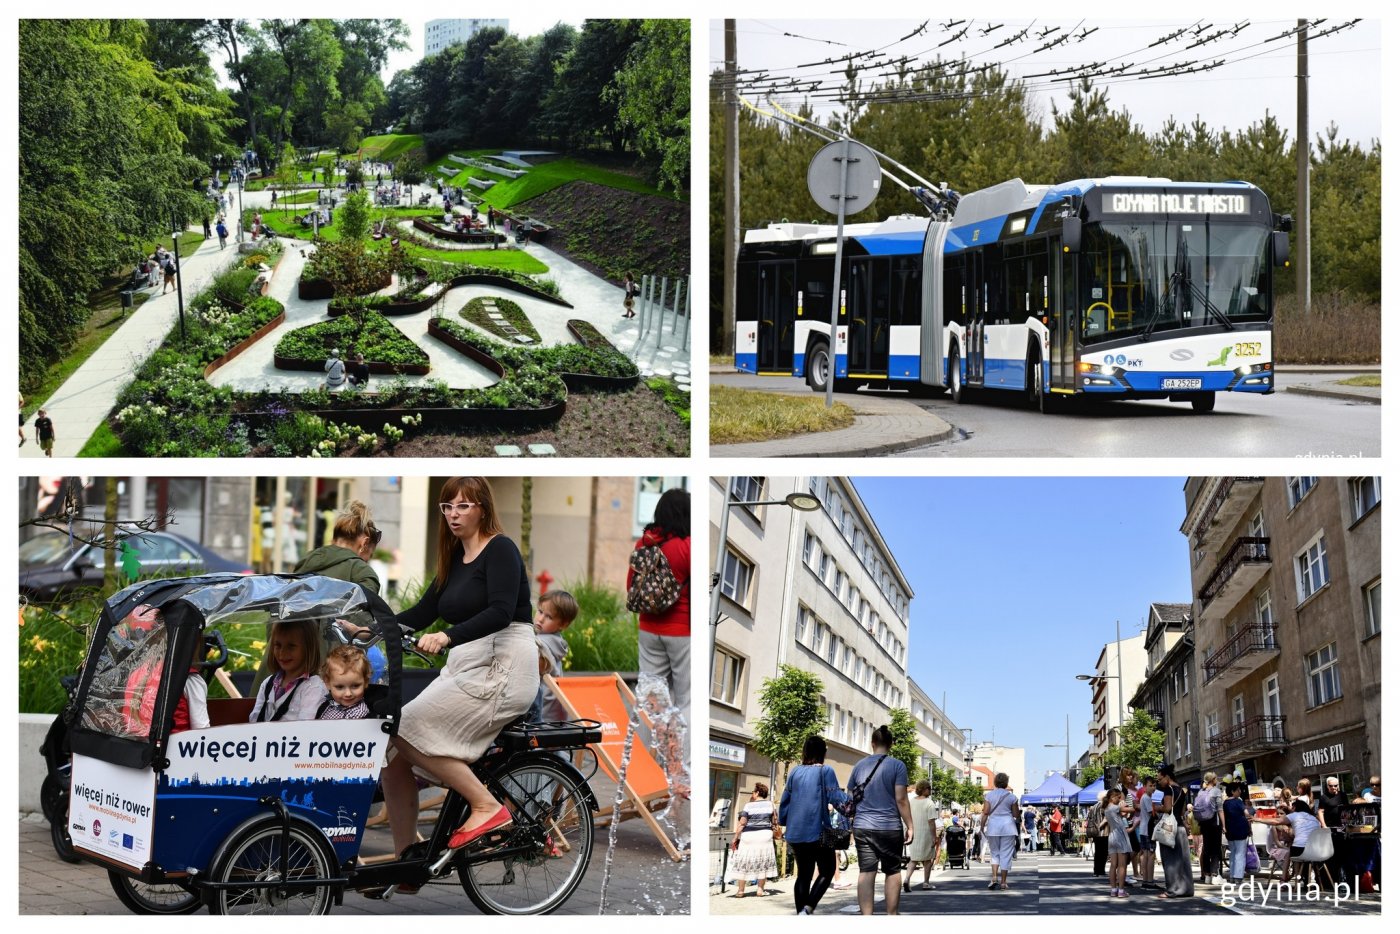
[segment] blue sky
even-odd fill
[[[1184,478],[1060,477],[1029,478],[855,478],[854,483],[913,589],[908,674],[939,704],[946,692],[948,712],[958,726],[973,728],[973,739],[1026,748],[1027,783],[1037,785],[1047,769],[1064,770],[1064,749],[1044,747],[1043,743],[1064,743],[1066,713],[1070,716],[1071,761],[1087,748],[1091,689],[1073,675],[1091,672],[1104,643],[1114,640],[1114,620],[1120,620],[1124,639],[1141,630],[1150,602],[1190,602],[1190,571],[1187,539],[1178,531],[1185,515]]]

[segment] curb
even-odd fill
[[[1305,385],[1284,387],[1287,392],[1371,405],[1381,405],[1383,399],[1379,396],[1372,396],[1340,389],[1332,389]]]
[[[955,436],[957,430],[944,420],[921,409],[912,403],[908,403],[920,412],[925,420],[944,426],[940,429],[896,440],[872,445],[852,444],[839,449],[814,452],[789,453],[782,450],[783,446],[795,438],[776,439],[767,441],[709,446],[711,456],[724,457],[853,457],[886,455],[938,443]],[[849,428],[837,429],[830,432],[812,433],[796,436],[801,439],[816,437],[830,437],[848,431],[859,431],[861,417],[876,417],[874,413],[864,413],[857,411],[855,424]],[[761,448],[768,449],[755,453],[738,453],[735,448]]]

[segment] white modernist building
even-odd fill
[[[424,58],[434,55],[452,45],[464,43],[476,33],[484,29],[496,27],[509,31],[508,19],[435,19],[426,22],[424,36]]]

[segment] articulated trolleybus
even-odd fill
[[[846,225],[838,323],[833,343],[830,332],[835,226],[784,223],[746,232],[739,260],[736,368],[750,373],[802,376],[813,389],[853,391],[861,387],[949,390],[957,403],[979,389],[1021,392],[1045,411],[1071,397],[1189,401],[1197,413],[1213,410],[1216,392],[1272,393],[1273,269],[1287,264],[1289,217],[1272,214],[1266,195],[1249,182],[1191,183],[1139,177],[1110,177],[1049,186],[1027,186],[1019,178],[942,203],[957,205],[930,218],[903,214],[878,223]]]

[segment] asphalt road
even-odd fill
[[[1284,373],[1277,377],[1279,391],[1269,396],[1219,394],[1213,414],[1195,415],[1188,404],[1163,401],[1115,402],[1076,408],[1046,416],[1011,393],[983,392],[973,404],[957,405],[947,396],[919,399],[892,392],[890,397],[905,398],[950,423],[956,429],[952,439],[891,456],[916,457],[1291,457],[1380,457],[1382,406],[1286,392],[1286,386],[1321,382],[1317,375]],[[780,377],[753,377],[725,374],[723,384],[799,394],[809,392],[802,380]]]

